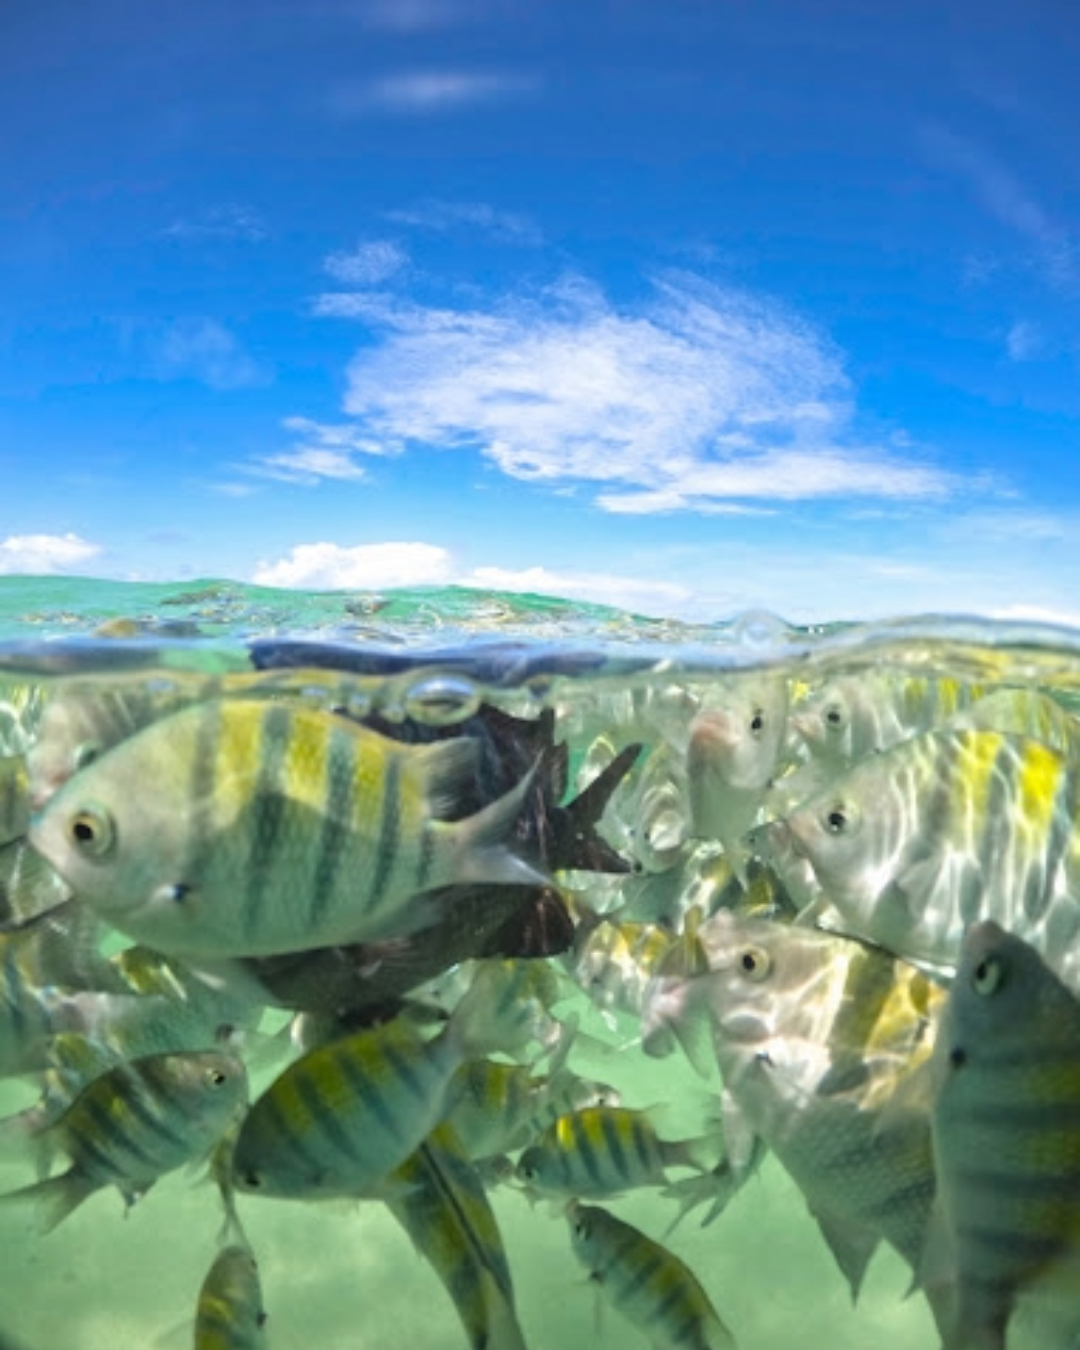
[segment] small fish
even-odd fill
[[[715,1135],[670,1142],[659,1138],[649,1112],[617,1106],[593,1106],[557,1118],[521,1156],[516,1167],[517,1178],[535,1192],[552,1196],[610,1198],[644,1186],[670,1186],[668,1168],[688,1168],[708,1175],[716,1165],[721,1148]]]
[[[696,1018],[703,1015],[724,1085],[722,1102],[726,1152],[739,1182],[749,1175],[761,1156],[755,1140],[770,1148],[802,1192],[856,1298],[869,1260],[883,1238],[915,1269],[925,1240],[935,1184],[928,1111],[896,1111],[887,1130],[882,1127],[894,1102],[929,1059],[945,992],[918,970],[867,944],[809,928],[720,912],[700,927],[698,937],[709,961],[710,973],[675,982],[677,994],[671,1004],[680,1038],[697,1035]]]
[[[391,1176],[386,1204],[440,1278],[452,1298],[473,1350],[526,1350],[516,1313],[511,1276],[497,1222],[479,1177],[450,1122],[443,1122]]]
[[[560,1114],[598,1104],[618,1105],[618,1092],[607,1085],[581,1079],[561,1065],[546,1075],[534,1075],[527,1066],[477,1058],[461,1066],[451,1085],[452,1106],[447,1116],[470,1159],[477,1160],[520,1149]]]
[[[533,992],[536,978],[528,963],[487,964],[478,973],[467,995],[439,1034],[428,1040],[405,1017],[316,1047],[287,1067],[253,1105],[243,1124],[235,1147],[234,1166],[237,1189],[266,1196],[317,1198],[321,1196],[369,1194],[413,1152],[450,1109],[450,1086],[460,1066],[474,1056],[519,1050],[536,1037],[540,1017],[547,1017]]]
[[[30,840],[84,900],[121,932],[162,951],[195,957],[261,956],[400,935],[439,917],[415,897],[433,888],[466,882],[542,884],[546,879],[504,845],[531,784],[527,775],[512,791],[465,820],[451,823],[439,818],[475,765],[476,745],[467,737],[420,747],[403,746],[331,713],[265,700],[208,701],[158,720],[83,768],[52,796],[31,827]],[[147,785],[139,794],[129,791],[133,781]]]
[[[731,684],[707,703],[690,724],[686,766],[693,834],[700,839],[720,841],[739,880],[744,881],[749,856],[743,837],[756,820],[768,790],[781,765],[787,733],[788,687],[785,677],[773,676],[749,683]]]
[[[811,865],[821,897],[838,913],[844,929],[906,958],[948,970],[955,969],[965,926],[991,917],[1036,946],[1071,985],[1080,985],[1080,837],[1074,825],[1080,810],[1080,766],[1038,741],[983,728],[951,728],[921,734],[858,764],[792,814],[753,830],[752,841],[787,881],[787,869]]]
[[[229,1244],[218,1253],[201,1286],[197,1304],[193,1350],[264,1350],[269,1345],[266,1329],[267,1315],[263,1306],[262,1292],[257,1263],[249,1248],[239,1244]]]
[[[933,1144],[938,1178],[938,1227],[928,1244],[922,1282],[929,1287],[942,1283],[955,1286],[955,1324],[945,1339],[947,1350],[1004,1350],[1013,1308],[1019,1295],[1036,1291],[1075,1258],[1080,1237],[1080,1004],[1029,945],[991,920],[975,924],[965,936],[960,963],[943,1015],[932,1070],[936,1088],[932,1109]]]
[[[246,1102],[247,1077],[242,1061],[225,1051],[148,1056],[112,1067],[89,1083],[59,1117],[39,1133],[42,1146],[61,1149],[73,1164],[67,1171],[0,1197],[2,1203],[27,1202],[37,1211],[44,1231],[50,1231],[97,1190],[114,1184],[129,1206],[150,1189],[162,1174],[205,1156]]]
[[[699,1280],[679,1258],[636,1228],[600,1208],[571,1202],[566,1210],[575,1255],[609,1302],[648,1339],[654,1350],[735,1350],[735,1338],[720,1318]]]

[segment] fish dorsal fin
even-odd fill
[[[849,1286],[853,1305],[857,1300],[867,1269],[881,1238],[869,1229],[842,1216],[810,1209],[824,1239]]]

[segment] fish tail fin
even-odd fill
[[[680,1140],[662,1144],[667,1158],[667,1164],[691,1168],[703,1174],[710,1174],[723,1163],[724,1147],[722,1128],[718,1122],[713,1131],[697,1137]]]
[[[52,1231],[90,1196],[97,1187],[72,1169],[54,1177],[39,1181],[0,1196],[0,1205],[22,1207],[30,1213],[39,1232],[44,1235]]]
[[[669,1184],[661,1193],[663,1197],[677,1202],[678,1208],[676,1215],[663,1234],[666,1239],[687,1214],[707,1203],[710,1207],[701,1222],[702,1228],[711,1223],[723,1212],[738,1189],[740,1181],[725,1160],[710,1171],[702,1172]]]
[[[508,842],[531,788],[537,768],[535,764],[514,788],[466,819],[442,826],[449,838],[449,881],[453,883],[469,882],[542,886],[550,883],[550,877],[510,849]]]

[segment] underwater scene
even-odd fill
[[[1080,631],[944,615],[796,628],[765,612],[697,626],[539,596],[460,590],[298,593],[212,581],[178,586],[0,578],[0,1346],[7,1350],[446,1348],[560,1350],[601,1345],[699,1349],[992,1350],[1080,1346]]]

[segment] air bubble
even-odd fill
[[[446,726],[461,722],[476,713],[481,703],[481,690],[468,678],[457,674],[437,673],[418,680],[404,691],[403,704],[406,714],[412,719],[433,726]]]

